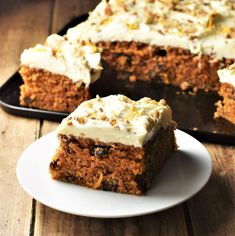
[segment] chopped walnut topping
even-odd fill
[[[81,46],[85,46],[86,44],[87,43],[83,40],[80,42]]]
[[[151,104],[156,105],[159,103],[157,101],[153,100],[152,100],[148,102]]]
[[[105,9],[105,14],[109,16],[113,14],[112,8],[111,8],[110,4],[107,4],[106,8]]]
[[[145,22],[147,24],[151,24],[155,23],[156,19],[157,19],[157,15],[152,13],[153,12],[148,12],[146,17]]]
[[[191,35],[189,38],[190,40],[194,40],[198,38],[199,37],[195,35]]]
[[[126,130],[128,131],[126,132],[131,132],[132,130],[132,129],[128,127]]]
[[[58,51],[54,48],[51,49],[52,56],[56,57],[57,52]]]
[[[90,102],[87,102],[86,105],[88,108],[92,108],[93,106],[94,105]]]
[[[217,21],[219,20],[217,19],[221,18],[221,15],[220,14],[215,12],[216,13],[213,13],[210,15],[206,24],[206,28],[209,29],[215,26]]]
[[[223,25],[219,28],[219,32],[220,31],[224,34],[226,38],[232,38],[233,34],[234,32],[235,34],[235,29],[232,28],[225,25]]]
[[[117,124],[117,120],[116,119],[112,119],[109,123],[111,124],[109,125],[115,126]]]
[[[128,23],[127,25],[128,29],[133,30],[137,30],[139,28],[139,24],[137,23]]]
[[[165,35],[165,34],[162,30],[159,29],[157,30],[159,34],[160,32],[160,34]]]
[[[127,11],[127,5],[125,4],[125,0],[117,0],[118,6],[120,7],[125,11]]]
[[[132,101],[127,97],[123,97],[123,101],[126,103],[130,103]]]
[[[90,118],[94,120],[98,119],[97,118],[97,112],[93,112],[93,113],[89,115],[89,119]]]
[[[107,120],[107,117],[104,113],[100,115],[99,118],[99,119],[104,121]]]
[[[86,123],[86,119],[83,117],[77,117],[77,119],[75,119],[79,122],[77,123],[84,124]]]
[[[68,126],[72,126],[73,125],[72,120],[67,120],[67,124]]]
[[[235,75],[235,70],[232,70],[231,73],[233,75]]]
[[[125,118],[127,120],[133,120],[134,118],[139,116],[138,112],[137,111],[133,111],[129,113]]]
[[[112,18],[110,17],[105,19],[101,22],[99,23],[102,25],[108,25],[111,21],[112,23]]]

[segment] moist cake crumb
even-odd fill
[[[176,147],[174,132],[176,125],[172,118],[171,110],[165,100],[156,101],[149,98],[143,98],[137,101],[134,101],[122,95],[113,95],[103,98],[97,97],[94,99],[84,102],[59,125],[57,129],[57,133],[60,143],[58,148],[49,167],[50,173],[53,179],[64,181],[95,189],[139,195],[144,194],[146,190],[150,188],[153,178],[157,174]],[[77,121],[82,117],[85,119],[85,123]],[[102,114],[106,117],[104,120]]]
[[[24,50],[21,56],[21,67],[19,71],[23,79],[24,83],[20,88],[20,105],[30,107],[54,111],[71,113],[81,102],[90,98],[89,89],[90,84],[94,82],[99,76],[102,68],[100,64],[100,54],[98,48],[92,43],[75,43],[70,42],[64,37],[54,34],[47,38],[46,42],[43,46],[39,44],[32,48]]]

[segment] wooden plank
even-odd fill
[[[1,149],[0,158],[1,162],[0,169],[0,177],[1,181],[0,190],[1,195],[0,208],[0,235],[28,235],[30,230],[30,226],[32,203],[31,197],[26,194],[17,181],[15,172],[17,161],[23,150],[37,138],[39,133],[39,121],[37,120],[18,117],[13,116],[6,113],[0,109],[0,141]],[[50,14],[51,1],[41,1],[9,0],[7,1],[0,1],[0,30],[1,34],[0,39],[0,72],[0,84],[4,83],[8,78],[12,74],[19,68],[19,55],[23,49],[37,42],[43,41],[48,31],[49,26],[48,21]]]
[[[98,0],[72,0],[68,1],[60,0],[56,0],[55,5],[53,19],[52,28],[52,32],[57,32],[61,29],[74,18],[82,15],[87,13],[93,9],[94,9],[98,2],[101,2]]]
[[[166,211],[145,216],[117,219],[103,219],[83,217],[64,213],[50,208],[38,203],[37,206],[37,211],[35,235],[52,235],[65,236],[69,235],[98,236],[108,235],[117,236],[121,235],[125,236],[134,235],[148,235],[161,236],[179,235],[181,236],[188,235],[184,221],[184,216],[182,206],[175,207]]]
[[[234,176],[235,170],[235,148],[233,147],[209,144],[206,145],[206,146],[211,155],[212,160],[213,164],[213,170],[212,175],[206,187],[193,198],[188,202],[190,209],[191,217],[195,234],[199,236],[204,235],[222,235],[231,236],[235,235],[235,180]]]
[[[30,225],[31,211],[32,201],[31,197],[26,194],[19,184],[16,177],[16,165],[19,157],[24,149],[36,139],[38,133],[39,127],[39,123],[35,120],[16,117],[7,114],[0,110],[0,133],[1,147],[0,158],[1,162],[0,169],[0,177],[1,181],[0,190],[1,195],[0,208],[0,235],[27,235],[29,231]]]
[[[51,5],[52,0],[46,1],[37,1],[11,0],[6,1],[0,1],[0,32],[2,32],[0,38],[1,45],[0,50],[0,58],[1,56],[0,65],[1,70],[0,77],[0,85],[16,71],[17,71],[20,63],[20,55],[23,50],[24,49],[36,44],[37,43],[43,42],[48,34],[49,26],[50,11]]]

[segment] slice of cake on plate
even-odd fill
[[[20,73],[23,79],[24,83],[20,88],[20,105],[30,107],[54,111],[67,112],[72,112],[82,101],[89,99],[89,85],[99,77],[101,71],[100,60],[100,54],[97,47],[94,44],[82,42],[73,44],[64,37],[54,34],[47,38],[46,42],[43,46],[39,44],[34,47],[24,50],[21,56],[21,64]]]
[[[89,40],[103,48],[102,57],[104,69],[108,67],[117,72],[118,76],[121,78],[148,80],[161,78],[164,83],[179,86],[183,89],[191,88],[195,89],[214,90],[219,90],[219,80],[217,74],[217,70],[234,62],[235,56],[235,2],[231,0],[224,1],[214,0],[210,1],[206,0],[201,1],[195,0],[174,1],[170,0],[125,0],[127,1],[113,0],[108,1],[103,0],[90,15],[88,20],[75,27],[68,30],[67,36],[70,41]]]
[[[144,193],[149,187],[155,174],[158,173],[172,152],[176,149],[175,136],[174,137],[175,124],[172,120],[172,112],[165,100],[156,101],[146,97],[136,101],[134,101],[123,95],[112,95],[102,98],[98,97],[84,102],[60,124],[56,130],[60,144],[50,164],[49,170],[52,178],[96,189],[140,195]]]
[[[217,109],[215,113],[215,118],[221,117],[235,124],[235,64],[233,64],[227,68],[218,71],[218,74],[220,78],[221,86],[219,91],[219,95],[224,98],[216,103],[217,107]]]

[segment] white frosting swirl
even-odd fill
[[[82,40],[90,40],[95,43],[101,41],[128,41],[126,42],[135,41],[155,45],[176,47],[188,49],[193,53],[199,53],[213,55],[219,59],[224,58],[234,58],[235,52],[235,2],[231,0],[205,0],[201,1],[195,0],[173,1],[169,0],[164,1],[156,0],[153,1],[149,0],[113,0],[107,1],[103,0],[91,14],[86,22],[82,23],[75,27],[68,30],[67,36],[71,41]]]
[[[172,124],[172,113],[170,107],[166,104],[165,100],[161,100],[158,102],[149,98],[143,98],[137,101],[134,101],[122,95],[111,95],[103,98],[97,97],[94,99],[86,101],[79,105],[77,109],[61,122],[57,129],[57,134],[71,135],[81,137],[96,139],[103,142],[108,143],[112,142],[141,147],[149,140],[160,127],[166,128]]]
[[[37,68],[44,69],[50,72],[67,76],[69,78],[75,82],[83,81],[87,87],[99,77],[101,69],[100,62],[101,56],[94,44],[90,44],[82,45],[78,43],[73,43],[67,40],[64,37],[54,34],[47,38],[45,45],[38,44],[35,47],[24,50],[21,56],[21,64],[26,65],[32,68]]]
[[[235,63],[231,65],[227,68],[219,70],[218,70],[217,74],[218,73],[220,80],[221,83],[226,83],[230,84],[235,87]]]

